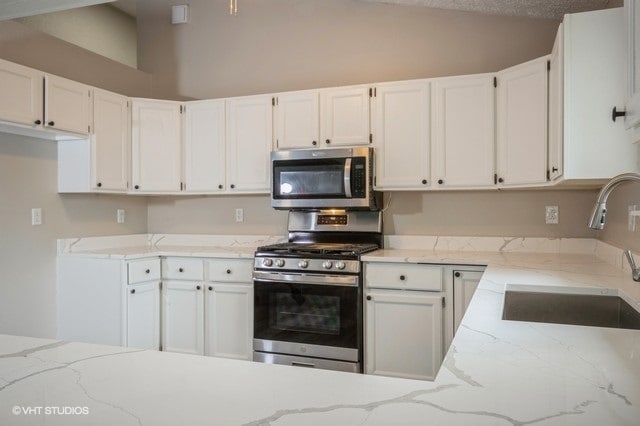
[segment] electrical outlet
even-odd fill
[[[545,223],[548,224],[558,224],[559,222],[559,210],[558,206],[546,206],[545,215]]]
[[[117,209],[117,223],[124,223],[125,221],[125,210],[123,209]]]
[[[42,209],[40,208],[32,208],[31,213],[31,219],[32,225],[41,225],[42,223]]]
[[[235,211],[235,218],[236,222],[244,222],[244,209],[240,208],[237,208]]]

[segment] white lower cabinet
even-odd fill
[[[129,285],[127,289],[127,346],[147,349],[160,350],[160,281],[149,282]]]
[[[461,322],[465,312],[470,303],[471,299],[477,288],[483,273],[482,271],[461,271],[457,270],[453,272],[454,315],[454,326],[453,331],[456,332]]]
[[[407,378],[433,380],[442,362],[443,356],[442,340],[443,334],[443,320],[442,295],[438,293],[385,290],[373,290],[367,292],[366,315],[366,373]]]
[[[162,344],[163,350],[167,351],[202,355],[204,351],[204,325],[203,283],[188,281],[170,281],[163,281],[162,330]]]
[[[442,266],[393,263],[366,263],[365,268],[365,373],[416,379],[433,380],[443,360],[444,310],[444,298],[442,272]],[[433,291],[410,290],[411,288],[428,289]],[[408,285],[403,288],[404,282]]]
[[[205,355],[248,360],[252,360],[253,300],[253,288],[252,284],[230,283],[207,283],[207,290],[205,294]]]

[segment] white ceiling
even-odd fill
[[[606,8],[608,6],[622,6],[622,0],[358,0],[365,2],[369,2],[393,4],[417,6],[474,12],[488,14],[496,14],[542,18],[562,19],[563,15],[567,13],[573,13]]]
[[[478,13],[561,19],[564,14],[599,9],[612,6],[622,6],[622,0],[357,0],[367,2],[417,6],[474,12]],[[115,7],[132,16],[136,17],[136,0],[0,0],[0,20],[10,19],[58,11],[103,3],[110,3]],[[159,2],[159,6],[164,7],[164,2]],[[246,0],[237,0],[241,3]]]

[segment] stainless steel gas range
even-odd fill
[[[360,255],[381,248],[382,238],[381,212],[328,210],[330,211],[290,211],[289,216],[289,242],[260,247],[256,251],[253,277],[254,285],[254,361],[355,372],[362,372],[363,343],[362,274]]]

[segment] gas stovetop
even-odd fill
[[[289,242],[259,247],[256,252],[263,254],[282,255],[299,255],[300,257],[311,256],[317,256],[321,257],[329,255],[332,256],[340,256],[354,258],[362,254],[378,249],[379,245],[373,244],[326,243],[310,243]]]

